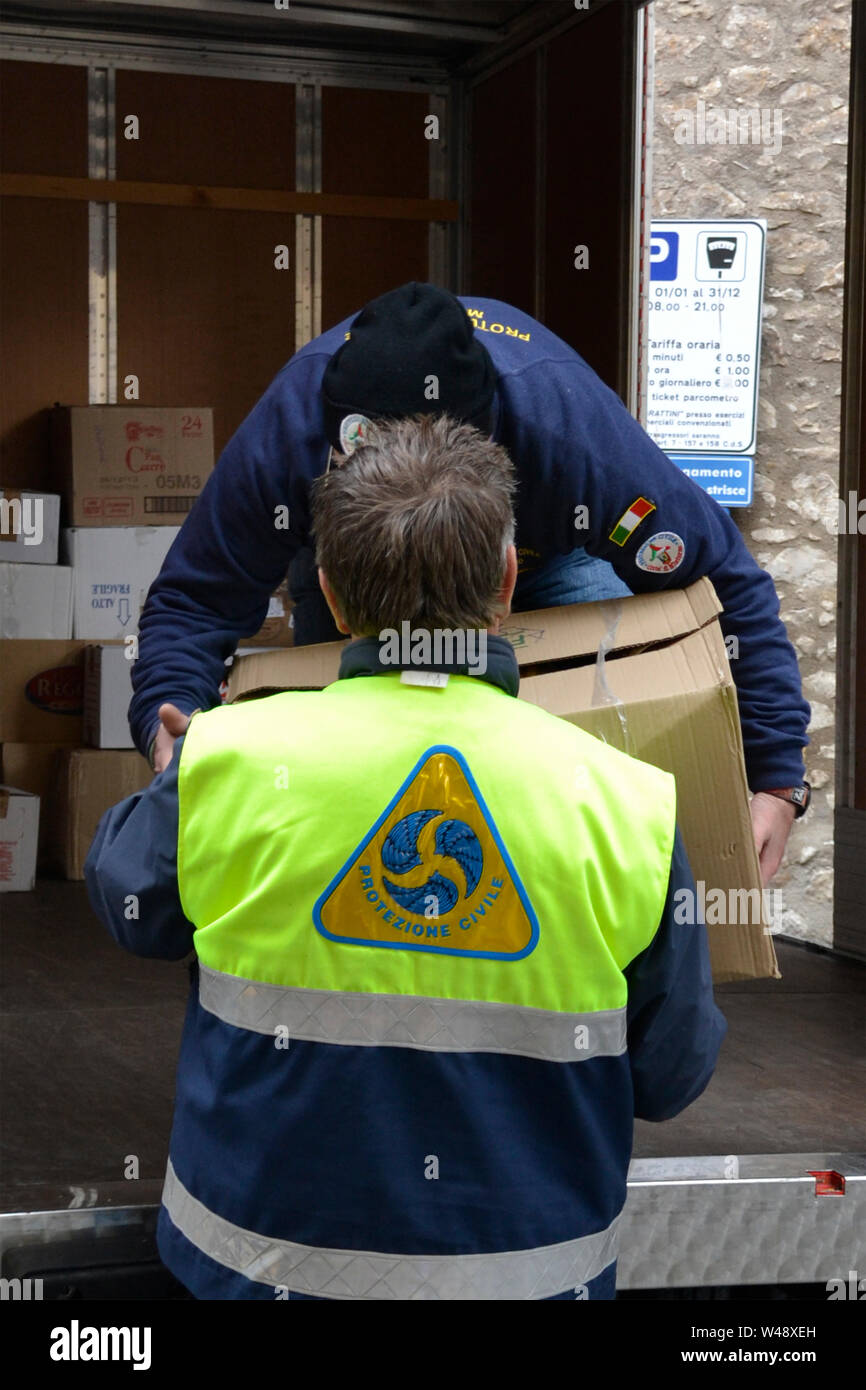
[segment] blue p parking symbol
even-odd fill
[[[652,232],[650,240],[650,281],[674,281],[677,276],[679,234],[675,232]]]

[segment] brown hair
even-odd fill
[[[487,628],[494,620],[503,579],[506,547],[513,542],[514,467],[506,451],[475,428],[440,414],[375,422],[367,442],[314,482],[311,493],[317,564],[323,569],[352,633],[371,636],[408,620],[415,628]]]

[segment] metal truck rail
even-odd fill
[[[618,1287],[623,1292],[708,1289],[741,1286],[823,1285],[849,1298],[851,1278],[859,1287],[859,1270],[866,1270],[866,1154],[823,1153],[639,1159],[632,1162],[619,1240]],[[39,1296],[61,1300],[109,1296],[138,1299],[166,1296],[156,1288],[170,1279],[160,1265],[154,1241],[160,1184],[142,1184],[141,1203],[121,1203],[129,1184],[71,1189],[66,1209],[8,1212],[0,1215],[0,1296],[18,1298]]]

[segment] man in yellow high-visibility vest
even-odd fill
[[[163,1260],[197,1297],[208,1299],[594,1299],[614,1296],[617,1224],[624,1200],[634,1118],[667,1119],[699,1096],[712,1074],[726,1024],[713,1003],[705,928],[677,924],[673,903],[695,889],[676,826],[674,779],[520,700],[514,650],[498,632],[516,580],[512,465],[504,450],[471,426],[440,416],[382,423],[313,489],[313,513],[322,588],[339,629],[351,635],[337,681],[322,692],[289,693],[195,715],[164,773],[102,819],[85,870],[93,905],[120,943],[140,955],[198,957],[178,1071],[176,1109],[158,1233]]]

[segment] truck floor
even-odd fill
[[[163,1176],[172,1111],[175,1067],[189,980],[185,964],[136,959],[116,946],[90,910],[84,885],[45,879],[30,893],[0,898],[2,979],[0,1107],[3,1117],[0,1157],[0,1211],[94,1205],[94,1187],[111,1203],[136,1200],[136,1182],[125,1180],[135,1156],[141,1194]],[[866,971],[857,963],[786,941],[778,941],[782,979],[718,986],[716,998],[730,1025],[716,1073],[705,1094],[678,1118],[659,1125],[637,1122],[634,1156],[852,1152],[863,1148],[863,1097],[866,1092],[863,1029]]]

